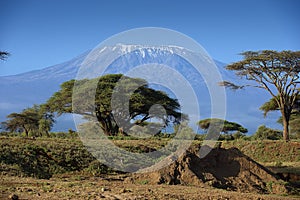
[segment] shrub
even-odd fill
[[[92,161],[89,165],[84,171],[85,171],[93,175],[94,176],[98,176],[102,174],[105,174],[112,173],[113,170],[105,165],[101,163],[97,160],[93,160],[95,161]]]
[[[274,140],[278,140],[282,138],[282,133],[281,131],[269,128],[264,125],[260,125],[262,126],[259,126],[256,132],[253,136],[253,139],[257,140],[258,139],[262,140],[265,139]]]
[[[235,140],[238,139],[244,138],[245,136],[245,134],[239,131],[238,131],[233,134],[232,135]]]
[[[21,134],[14,132],[0,132],[0,136],[13,137],[19,136]]]
[[[221,141],[225,141],[223,140],[227,141],[234,140],[234,136],[233,138],[232,134],[220,134],[219,139]]]

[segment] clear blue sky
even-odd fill
[[[0,62],[0,75],[10,75],[46,67],[66,61],[94,47],[110,36],[129,29],[150,26],[167,28],[179,31],[193,38],[205,48],[212,57],[223,62],[229,63],[240,59],[238,53],[247,50],[273,49],[278,50],[300,50],[300,26],[299,22],[300,16],[300,0],[213,0],[204,1],[144,0],[99,0],[95,1],[57,0],[0,0],[0,50],[10,52],[11,56],[4,62]]]

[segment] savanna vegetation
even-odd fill
[[[271,101],[273,105],[272,109],[275,110],[275,106],[280,112],[282,117],[283,131],[283,139],[288,142],[289,138],[289,125],[292,113],[296,106],[299,93],[300,53],[300,51],[284,51],[280,52],[268,50],[261,51],[247,51],[243,53],[244,59],[241,61],[228,65],[225,69],[235,71],[237,76],[244,78],[249,81],[249,84],[240,86],[227,81],[220,83],[221,86],[225,86],[235,90],[250,86],[266,90],[271,95],[272,99]],[[264,111],[271,111],[264,106]]]
[[[217,118],[199,120],[196,125],[204,131],[200,135],[188,126],[188,116],[180,111],[180,105],[177,99],[170,97],[167,93],[151,88],[144,79],[126,77],[120,74],[109,74],[95,79],[71,80],[61,84],[60,90],[53,94],[45,103],[27,108],[18,113],[9,114],[6,121],[1,123],[0,144],[0,176],[5,180],[0,188],[3,194],[19,192],[24,192],[24,187],[7,187],[6,185],[17,185],[9,181],[9,177],[20,177],[20,181],[25,177],[30,177],[47,180],[47,185],[37,186],[33,194],[38,195],[42,192],[50,193],[49,198],[58,195],[63,198],[75,198],[74,190],[83,198],[90,195],[93,199],[118,196],[104,193],[111,190],[106,187],[122,187],[119,197],[137,189],[127,189],[123,182],[129,175],[111,168],[101,163],[89,152],[80,139],[78,133],[70,129],[66,132],[52,132],[56,118],[66,113],[72,113],[80,115],[89,122],[81,125],[87,129],[98,128],[118,147],[129,152],[140,153],[149,153],[165,147],[172,140],[192,141],[188,151],[198,151],[204,141],[211,132],[218,134],[218,141],[216,146],[222,153],[224,149],[230,149],[234,152],[238,152],[239,157],[234,162],[241,170],[242,164],[237,162],[242,158],[250,162],[252,157],[258,169],[268,173],[272,177],[279,177],[279,184],[285,188],[284,195],[299,195],[300,157],[299,153],[300,143],[300,125],[299,77],[300,67],[299,52],[284,51],[280,52],[266,50],[255,52],[244,52],[242,61],[228,65],[226,69],[236,71],[237,75],[246,78],[250,83],[241,86],[225,81],[220,85],[236,89],[240,89],[249,86],[265,89],[271,94],[272,98],[260,107],[266,117],[270,111],[281,111],[281,116],[277,122],[283,125],[283,130],[275,130],[263,125],[259,126],[256,132],[248,135],[248,129],[239,123]],[[228,183],[221,178],[217,186],[216,178],[204,170],[203,180],[210,186],[214,186],[225,189]],[[237,193],[230,193],[234,198],[239,199],[240,195],[254,199],[279,199],[285,196],[248,196],[238,192],[235,187],[226,189]],[[148,197],[178,199],[180,195],[161,194],[154,185],[157,190],[156,194],[148,187]],[[90,179],[97,178],[98,183],[104,184],[101,188],[101,193],[92,195],[85,193],[97,184]],[[274,193],[276,183],[271,181],[256,187],[268,188],[261,193]],[[52,179],[55,182],[66,181],[70,186],[70,190],[63,191],[65,186],[49,183]],[[145,132],[150,133],[150,137],[140,137],[134,132]],[[5,52],[0,52],[0,59],[5,60],[9,54]],[[33,189],[25,190],[27,196],[32,199]],[[168,126],[173,127],[173,132],[161,132]],[[142,179],[139,185],[148,185],[150,180]],[[186,165],[174,162],[179,170]],[[185,190],[196,189],[183,184]],[[184,134],[176,138],[179,129]],[[143,199],[143,195],[134,197],[134,199]],[[220,193],[224,196],[216,198],[221,199],[229,193]],[[197,199],[196,195],[191,195],[191,199]],[[99,127],[93,125],[94,121],[98,123]],[[122,165],[126,165],[126,160],[122,160]],[[197,165],[191,161],[190,165]],[[175,173],[185,173],[179,171]]]

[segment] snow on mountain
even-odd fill
[[[89,60],[85,60],[90,52],[86,52],[69,61],[42,69],[16,75],[0,77],[0,92],[2,95],[0,101],[0,121],[4,121],[6,116],[12,112],[18,112],[27,107],[45,102],[51,95],[59,89],[59,85],[67,80],[74,79],[83,61],[88,61],[93,62],[93,55],[88,56]],[[109,64],[105,73],[125,73],[133,67],[144,64],[158,63],[167,65],[179,71],[199,92],[200,103],[202,107],[201,112],[202,118],[209,117],[210,105],[205,103],[209,101],[209,94],[203,80],[197,76],[195,71],[189,62],[178,55],[179,51],[183,55],[188,55],[192,56],[193,52],[184,48],[176,46],[146,46],[118,44],[114,46],[107,46],[97,50],[96,54],[101,53],[103,58],[103,63],[108,62],[113,51],[119,55],[122,55]],[[278,115],[271,116],[270,118],[264,119],[261,112],[258,109],[262,103],[266,101],[269,97],[265,91],[260,91],[251,88],[235,92],[231,91],[227,91],[227,119],[241,123],[253,133],[260,124],[274,124]],[[57,125],[53,130],[66,130],[70,128],[74,128],[70,114],[59,119]],[[234,81],[236,79],[233,73],[224,69],[225,64],[214,60],[224,80]],[[208,57],[208,62],[213,62]]]

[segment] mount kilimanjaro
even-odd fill
[[[52,66],[39,70],[32,71],[16,75],[0,77],[0,91],[1,95],[0,104],[0,122],[5,121],[8,114],[14,112],[18,112],[25,108],[30,107],[34,104],[40,104],[45,102],[54,92],[58,91],[61,83],[75,78],[82,63],[90,52],[86,52],[66,62]],[[155,63],[159,63],[168,65],[172,65],[176,68],[185,71],[190,69],[187,62],[175,54],[179,50],[185,54],[191,53],[189,50],[174,46],[159,47],[139,46],[116,44],[118,45],[102,47],[101,51],[109,56],[109,52],[113,51],[128,52],[125,56],[122,56],[109,65],[108,70],[104,73],[124,73],[129,70],[131,66],[135,66],[143,64]],[[226,119],[240,123],[248,129],[250,133],[254,133],[258,126],[262,124],[271,125],[276,122],[278,115],[274,114],[267,118],[263,118],[263,115],[259,108],[262,104],[270,98],[266,92],[258,89],[248,88],[237,92],[226,90],[227,102],[227,114]],[[201,115],[201,119],[209,117],[210,106],[204,102],[209,101],[209,94],[203,80],[195,80],[200,92],[202,101]],[[64,115],[58,119],[53,131],[64,131],[70,128],[75,129],[71,115]],[[234,74],[224,69],[227,64],[214,60],[215,63],[223,79],[233,81],[237,79]],[[191,80],[194,78],[193,71],[185,75]],[[134,47],[133,51],[130,50]]]

